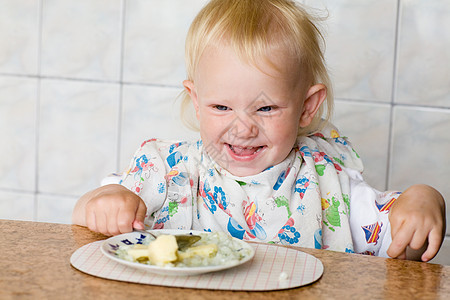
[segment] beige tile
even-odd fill
[[[380,190],[386,190],[386,185],[387,167],[388,157],[389,121],[390,109],[388,105],[361,103],[342,101],[336,101],[334,123],[339,129],[342,135],[349,137],[351,143],[362,159],[364,164],[364,179],[372,186]]]
[[[38,83],[36,79],[28,78],[21,78],[0,76],[0,139],[2,142],[0,144],[0,188],[13,189],[27,191],[35,191],[36,175],[36,110]]]
[[[39,191],[45,193],[53,193],[74,196],[78,196],[98,185],[102,177],[111,171],[116,164],[118,120],[119,112],[119,87],[113,84],[54,80],[43,80],[41,90],[40,123],[38,180]]]
[[[449,183],[450,173],[450,137],[450,110],[429,109],[408,107],[396,107],[394,111],[392,158],[390,170],[390,179],[389,186],[392,188],[404,189],[413,184],[420,183],[428,184],[439,190],[443,195],[447,202],[447,207],[449,207],[450,202],[450,187]],[[450,216],[450,212],[447,208],[447,220]],[[450,233],[450,228],[447,228],[447,232]]]
[[[34,207],[35,209],[34,200],[34,194],[30,193],[13,192],[9,191],[4,191],[0,190],[0,219],[20,220],[27,221],[34,221]]]
[[[39,23],[38,19],[39,13],[39,1],[19,0],[2,0],[0,4],[0,72],[4,73],[23,74],[37,74],[38,70],[38,35]]]
[[[206,0],[173,0],[169,1],[149,0],[126,1],[125,43],[124,48],[124,81],[129,82],[155,83],[181,86],[181,82],[185,79],[184,56],[184,43],[186,34],[191,23],[197,13],[206,2]]]
[[[79,1],[65,0],[48,0],[43,2],[42,42],[41,61],[42,75],[105,80],[116,80],[120,79],[121,19],[121,0],[98,0],[94,1],[86,0]]]
[[[450,2],[446,0],[425,1],[417,0],[401,1],[401,14],[399,36],[399,47],[396,102],[420,105],[450,107],[450,35]]]
[[[120,163],[120,171],[126,168],[132,158],[134,153],[142,142],[151,138],[158,138],[174,140],[194,140],[199,138],[199,134],[188,129],[183,125],[180,119],[179,108],[180,101],[177,98],[182,89],[177,88],[151,87],[139,86],[124,86],[123,93],[121,144]]]
[[[327,0],[306,0],[305,3],[315,8],[321,9],[320,15],[328,17],[322,26],[325,30],[326,48],[326,57],[334,85],[336,96],[340,98],[359,100],[373,100],[387,102],[391,99],[395,44],[395,32],[397,5],[397,1],[387,0],[368,0],[364,1],[344,0],[339,1]]]

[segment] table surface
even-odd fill
[[[382,299],[450,299],[450,266],[418,262],[406,261],[304,248],[297,249],[313,255],[321,260],[324,266],[324,274],[320,280],[310,285],[288,290],[259,292],[244,292],[203,290],[145,285],[102,279],[82,273],[71,266],[69,261],[72,253],[83,245],[107,238],[100,234],[94,233],[83,227],[72,225],[4,220],[0,220],[0,299],[133,299],[140,297],[156,299],[163,297],[171,299],[195,300],[208,299],[297,299]]]

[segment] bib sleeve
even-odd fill
[[[124,173],[121,184],[140,196],[147,208],[145,224],[154,229],[191,229],[194,217],[197,215],[196,208],[193,204],[197,189],[196,181],[197,183],[196,163],[198,159],[200,143],[181,142],[153,139],[143,143],[134,156],[131,162],[128,170]]]
[[[136,151],[127,171],[123,175],[122,179],[120,183],[136,194],[139,195],[144,202],[147,208],[146,218],[152,218],[153,213],[161,209],[166,198],[167,186],[165,178],[166,170],[164,163],[166,155],[164,148],[158,140],[150,140],[143,143],[140,148]]]
[[[354,246],[355,253],[385,257],[389,257],[386,252],[392,242],[389,218],[389,212],[392,205],[399,196],[400,192],[389,191],[387,192],[381,192],[373,188],[364,182],[360,173],[352,169],[343,169],[350,176],[350,224]]]

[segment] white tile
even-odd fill
[[[43,4],[43,11],[41,68],[43,75],[106,80],[118,80],[120,76],[121,10],[121,0],[81,0],[77,1],[67,0],[45,0]]]
[[[124,170],[128,165],[134,154],[143,141],[152,138],[157,138],[173,140],[195,140],[199,138],[199,134],[186,128],[180,120],[180,99],[176,99],[182,89],[174,88],[135,86],[124,86],[123,94],[122,127],[121,136],[120,167],[120,171]]]
[[[123,77],[125,82],[134,82],[153,83],[173,85],[180,85],[186,76],[184,64],[184,41],[190,24],[200,9],[205,4],[207,0],[173,0],[169,1],[151,0],[135,0],[126,2],[125,42],[124,47],[124,66]]]
[[[45,193],[53,193],[78,196],[97,186],[102,178],[116,165],[119,106],[119,87],[113,84],[52,80],[43,80],[41,90],[40,123],[38,185],[39,191]]]
[[[446,0],[425,1],[417,0],[401,1],[401,17],[399,37],[399,46],[396,102],[412,104],[450,107],[450,66],[450,1]]]
[[[380,190],[386,190],[387,165],[388,159],[389,125],[390,109],[388,105],[336,101],[334,123],[338,128],[343,136],[347,136],[355,149],[362,159],[364,164],[364,179],[372,186]]]
[[[78,199],[77,197],[71,197],[54,195],[38,194],[37,197],[37,221],[44,222],[56,223],[71,224],[71,218],[73,209]]]
[[[37,80],[30,78],[19,78],[2,76],[0,79],[0,142],[0,182],[0,188],[15,189],[20,190],[31,191],[35,191],[36,155],[36,113],[37,91]]]
[[[346,99],[363,100],[390,101],[392,88],[392,76],[394,60],[395,32],[397,1],[387,0],[368,0],[364,1],[344,0],[340,1],[324,0],[306,0],[305,4],[321,9],[320,15],[329,16],[324,23],[325,33],[325,38],[327,42],[326,51],[326,57],[337,97]]]
[[[34,215],[34,194],[28,193],[13,192],[0,190],[0,219],[20,220],[27,221],[33,221]]]
[[[428,184],[434,187],[442,193],[447,202],[447,207],[450,207],[450,187],[449,183],[450,173],[450,127],[450,110],[426,109],[403,107],[396,107],[394,111],[393,144],[392,160],[390,170],[390,179],[389,186],[393,188],[404,189],[413,184],[420,183]],[[450,210],[447,209],[447,220],[450,216]],[[450,226],[446,229],[450,234]]]
[[[0,3],[0,72],[4,73],[25,74],[37,74],[38,68],[38,29],[39,1],[19,0],[2,0]]]

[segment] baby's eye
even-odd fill
[[[273,110],[273,107],[271,106],[266,106],[259,108],[258,111],[265,112],[269,112]]]
[[[227,106],[219,105],[215,105],[214,108],[221,111],[225,111],[229,109]]]

